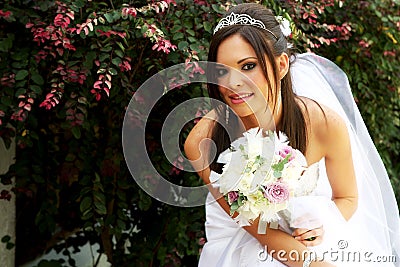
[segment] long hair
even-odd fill
[[[285,52],[292,59],[292,54],[288,46],[287,39],[283,34],[277,21],[272,11],[261,5],[253,3],[247,3],[238,5],[230,9],[226,16],[233,12],[236,14],[247,14],[253,18],[262,21],[267,28],[275,34],[273,35],[267,31],[258,27],[245,25],[232,25],[224,27],[218,30],[211,40],[208,57],[208,62],[216,62],[218,48],[222,41],[235,34],[239,35],[252,46],[261,65],[263,73],[268,83],[269,92],[267,101],[271,101],[270,96],[279,94],[278,88],[279,78],[279,71],[274,59]],[[288,137],[291,146],[305,153],[307,142],[307,130],[304,115],[296,100],[297,96],[293,93],[290,71],[290,66],[289,71],[281,80],[282,116],[280,123],[277,126],[277,130],[284,132]],[[216,145],[218,155],[223,151],[228,148],[231,142],[227,132],[221,124],[215,123],[211,136]],[[209,97],[223,101],[218,89],[218,85],[213,83],[207,83]],[[223,118],[219,121],[226,121],[224,109],[223,105],[214,106],[218,117]],[[228,123],[224,127],[238,127],[239,123],[237,117],[230,116]],[[267,60],[271,64],[274,75],[273,80],[268,76],[267,65]],[[216,171],[221,171],[217,163],[213,162],[210,168]],[[274,106],[275,110],[278,97],[274,97],[275,101]],[[274,81],[275,86],[271,86]],[[275,87],[275,92],[272,91]]]

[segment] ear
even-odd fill
[[[289,67],[289,58],[287,54],[286,53],[282,53],[277,59],[277,64],[279,71],[279,78],[281,79],[287,74]]]

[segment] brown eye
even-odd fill
[[[242,69],[245,70],[249,70],[253,69],[256,65],[255,63],[247,63],[243,65]]]

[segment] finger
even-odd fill
[[[311,231],[319,229],[323,230],[323,229],[322,225],[321,227],[313,229],[309,230],[311,229],[299,228],[295,229],[292,233],[292,236],[300,236]]]
[[[311,247],[319,245],[323,242],[323,238],[322,236],[318,236],[320,237],[316,237],[313,241],[305,241],[307,240],[300,241],[301,243],[307,247]]]
[[[309,231],[309,229],[302,228],[298,228],[296,229],[292,232],[292,236],[300,236],[305,233]]]
[[[301,241],[305,240],[310,241],[314,241],[312,240],[306,240],[308,239],[316,237],[323,236],[324,232],[323,228],[316,228],[303,233],[301,235],[295,236],[295,239]]]

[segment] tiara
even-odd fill
[[[261,21],[253,18],[247,14],[236,14],[233,12],[227,16],[221,19],[214,30],[213,35],[221,29],[228,26],[235,25],[246,25],[258,27],[262,29],[267,31],[275,37],[275,39],[278,39],[276,35],[270,30],[266,28],[265,24]]]

